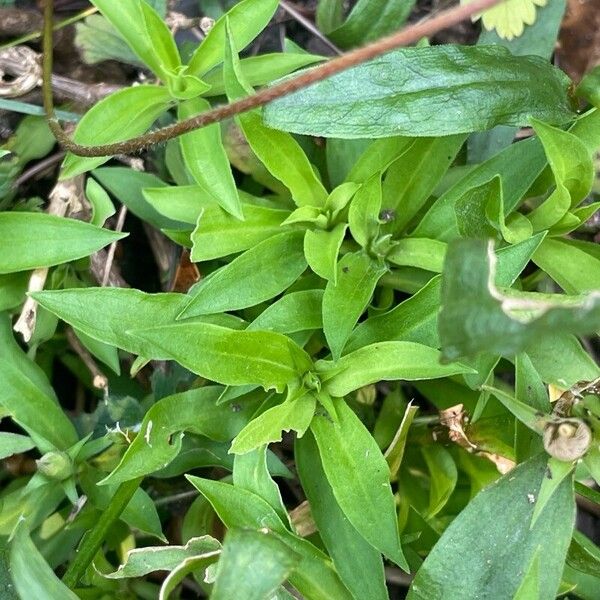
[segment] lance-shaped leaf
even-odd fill
[[[233,529],[228,532],[225,538],[221,555],[217,566],[215,583],[211,596],[212,600],[228,600],[239,597],[249,600],[262,600],[273,597],[278,588],[290,575],[302,558],[271,533],[263,531],[256,531]]]
[[[334,358],[338,359],[351,332],[370,301],[374,290],[377,283],[386,270],[386,266],[374,261],[366,252],[361,252],[345,254],[337,265],[337,282],[328,281],[323,298],[323,320],[324,332]]]
[[[248,422],[257,406],[257,402],[245,402],[234,411],[230,405],[218,405],[217,401],[223,390],[217,386],[208,386],[165,397],[153,405],[144,417],[138,434],[127,449],[117,467],[104,479],[102,483],[118,483],[142,476],[167,467],[178,455],[182,448],[183,432],[189,432],[205,436],[212,440],[223,441],[231,440]]]
[[[36,600],[77,600],[79,597],[60,581],[30,538],[25,522],[20,522],[17,528],[10,547],[10,571],[13,583],[20,598],[36,598]]]
[[[395,503],[390,484],[389,469],[387,463],[374,439],[353,411],[341,400],[334,400],[338,420],[335,424],[327,415],[317,415],[311,424],[311,431],[314,435],[318,446],[323,468],[334,495],[340,507],[352,525],[370,544],[403,569],[408,571],[408,567],[401,548],[397,524]]]
[[[270,504],[277,513],[284,524],[291,526],[289,516],[283,502],[279,488],[269,473],[267,462],[267,446],[264,445],[251,452],[236,455],[234,459],[233,474],[233,482],[235,487],[240,487],[254,493]]]
[[[193,372],[207,379],[227,385],[242,385],[251,384],[260,385],[267,389],[283,390],[286,385],[302,377],[310,368],[312,364],[309,356],[289,338],[279,333],[258,331],[238,331],[206,323],[178,323],[160,327],[132,330],[132,334],[143,339],[164,356],[176,361]]]
[[[35,443],[28,436],[12,433],[4,432],[0,432],[0,460],[12,456],[12,455],[25,452],[35,447]]]
[[[316,400],[313,394],[307,393],[295,399],[291,397],[287,399],[282,403],[271,408],[252,420],[233,441],[230,452],[238,454],[243,454],[251,451],[261,446],[272,442],[281,441],[283,431],[288,432],[293,429],[300,438],[309,426],[315,412]]]
[[[459,240],[449,245],[442,283],[442,307],[438,324],[444,360],[453,360],[486,352],[509,356],[520,352],[535,344],[540,337],[560,331],[565,333],[584,334],[593,332],[600,328],[600,293],[592,293],[582,298],[557,295],[545,295],[540,299],[539,295],[523,293],[516,295],[500,291],[494,284],[495,257],[491,243],[481,240]]]
[[[217,206],[212,206],[202,209],[191,237],[192,243],[191,259],[195,262],[199,262],[213,259],[244,251],[273,236],[282,232],[281,223],[290,215],[289,211],[263,206],[258,206],[242,203],[242,208],[244,215],[243,221],[231,216]]]
[[[171,571],[187,558],[215,552],[220,550],[221,544],[215,539],[209,536],[193,537],[183,546],[172,545],[168,546],[147,547],[134,549],[127,552],[124,563],[115,571],[111,573],[103,574],[103,577],[110,579],[120,579],[138,577],[157,571]]]
[[[63,320],[92,338],[142,356],[158,358],[151,353],[156,351],[156,347],[135,336],[128,334],[130,330],[145,327],[149,324],[159,326],[175,323],[176,317],[190,300],[185,294],[171,293],[148,294],[135,289],[115,288],[77,288],[71,289],[39,292],[32,295],[42,306]],[[227,315],[205,317],[200,320],[232,328],[243,325],[243,321]]]
[[[352,597],[340,580],[328,557],[309,542],[289,532],[281,521],[272,507],[264,500],[252,492],[221,482],[204,479],[188,475],[187,478],[209,501],[227,528],[246,528],[261,529],[267,527],[282,541],[302,558],[289,579],[291,584],[304,596],[316,600],[351,600]]]
[[[315,520],[321,537],[344,583],[355,597],[373,600],[388,600],[382,559],[380,553],[366,541],[350,523],[337,502],[323,469],[317,445],[312,433],[308,432],[304,437],[296,441],[294,453],[302,487],[310,504],[311,514]]]
[[[549,228],[558,223],[567,213],[571,208],[575,208],[588,194],[592,186],[594,175],[594,168],[591,154],[581,140],[570,132],[561,130],[538,121],[534,121],[534,128],[544,147],[551,168],[555,178],[556,188],[544,202],[530,213],[528,217],[536,231]]]
[[[403,341],[387,341],[365,346],[345,355],[336,361],[317,361],[316,367],[323,382],[324,389],[333,396],[341,397],[363,386],[383,380],[411,380],[432,379],[464,373],[474,372],[471,367],[459,363],[447,364],[440,364],[441,353],[437,350],[418,343]]]
[[[251,148],[270,173],[290,190],[294,202],[299,206],[322,206],[327,198],[327,192],[315,173],[306,155],[296,140],[289,134],[269,128],[264,123],[260,112],[253,111],[238,115],[237,120]],[[252,93],[252,88],[243,80],[236,48],[241,47],[229,36],[226,48],[226,60],[224,70],[225,87],[230,101],[238,100]]]
[[[124,2],[115,2],[111,0],[93,0],[93,4],[99,8],[102,13],[121,35],[139,59],[149,67],[159,78],[164,79],[168,73],[175,71],[182,63],[174,40],[167,26],[158,13],[144,0],[128,0]]]
[[[195,51],[187,67],[190,73],[200,76],[224,60],[224,49],[226,44],[228,23],[236,47],[241,51],[246,46],[267,26],[278,6],[278,0],[243,0],[236,4],[228,12],[215,22],[205,38]]]
[[[172,99],[165,87],[153,85],[141,85],[123,89],[108,96],[93,106],[84,116],[78,124],[73,137],[75,142],[86,145],[95,145],[121,141],[144,133],[162,113],[170,107]],[[92,169],[106,162],[110,157],[89,158],[68,154],[61,169],[61,179],[67,179]]]
[[[303,234],[299,231],[291,231],[272,236],[248,250],[198,284],[191,292],[193,296],[178,318],[187,318],[200,315],[236,310],[256,305],[277,295],[289,287],[303,272],[307,266],[303,250]]]
[[[304,240],[304,251],[307,262],[312,271],[324,279],[336,283],[337,279],[337,261],[339,252],[348,226],[346,223],[339,223],[330,231],[318,230],[306,230]]]
[[[180,137],[181,152],[186,166],[197,183],[211,194],[219,205],[226,211],[239,219],[243,219],[242,207],[221,136],[221,129],[218,123],[207,126],[185,134]],[[179,104],[178,115],[180,120],[192,117],[200,113],[210,110],[210,103],[201,97]]]
[[[0,274],[29,270],[35,268],[52,266],[87,256],[105,246],[126,236],[127,234],[110,231],[78,220],[59,217],[45,213],[19,212],[1,212],[0,217],[0,239],[2,239],[3,249],[0,255]]]
[[[270,330],[288,334],[303,331],[322,328],[322,306],[323,290],[305,290],[288,293],[265,309],[254,321],[248,325],[247,330]]]
[[[266,123],[270,126],[297,133],[330,137],[354,138],[359,137],[385,137],[393,135],[436,136],[487,130],[496,125],[525,125],[531,123],[531,116],[553,124],[565,123],[574,117],[568,98],[569,79],[545,60],[535,56],[515,57],[507,50],[494,46],[483,47],[442,45],[397,50],[363,64],[267,105],[264,110]],[[488,93],[493,87],[495,94]]]
[[[466,589],[471,596],[492,600],[512,600],[526,575],[534,555],[542,548],[543,558],[539,565],[539,598],[554,598],[557,592],[574,525],[575,509],[572,478],[566,478],[552,496],[534,526],[530,528],[538,492],[546,471],[547,455],[541,454],[515,468],[489,487],[480,492],[448,527],[417,573],[408,595],[409,600],[439,600],[447,598],[463,598]],[[482,536],[482,524],[485,532]]]
[[[405,238],[398,241],[392,248],[386,259],[394,265],[415,267],[438,273],[442,271],[444,261],[446,252],[446,244],[437,240],[418,238]]]
[[[78,438],[75,428],[60,406],[43,370],[27,356],[17,344],[13,336],[10,318],[4,313],[0,313],[0,380],[2,384],[2,392],[0,396],[0,404],[3,414],[7,414],[26,430],[42,453],[56,449],[65,450],[76,443]]]
[[[379,38],[400,28],[409,15],[415,3],[415,0],[359,0],[355,5],[343,24],[328,33],[328,37],[341,47],[346,48],[363,44]]]

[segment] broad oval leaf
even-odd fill
[[[303,232],[285,232],[269,238],[251,248],[228,264],[212,274],[192,289],[190,293],[193,296],[178,318],[186,318],[220,312],[236,310],[252,306],[269,299],[284,291],[300,276],[307,266],[303,251]]]
[[[575,510],[572,478],[565,479],[554,493],[532,528],[531,521],[542,480],[545,476],[547,457],[541,454],[520,465],[477,495],[448,527],[417,573],[408,595],[409,600],[438,600],[464,597],[465,590],[469,590],[469,595],[484,600],[512,600],[527,572],[527,568],[534,555],[541,548],[543,552],[538,582],[540,598],[555,598],[574,524]],[[482,536],[482,525],[486,534]]]
[[[318,415],[313,419],[310,429],[316,439],[323,468],[334,495],[340,507],[352,525],[363,537],[366,541],[407,572],[408,567],[401,548],[396,515],[396,508],[390,484],[388,465],[374,439],[356,415],[342,399],[334,400],[338,420],[335,424],[328,415]]]
[[[353,68],[267,105],[264,110],[265,121],[270,126],[296,133],[329,137],[355,138],[360,137],[383,137],[399,135],[436,136],[487,130],[497,125],[528,125],[532,116],[552,124],[561,124],[575,118],[568,99],[569,78],[542,58],[532,56],[518,57],[497,46],[461,46],[443,45],[400,49]]]
[[[128,234],[110,231],[78,220],[65,218],[45,213],[19,212],[1,212],[0,217],[0,237],[4,248],[0,256],[0,273],[9,273],[52,266],[87,256],[105,246],[126,236]]]
[[[155,85],[140,85],[127,88],[114,93],[97,103],[86,113],[78,124],[73,137],[74,142],[85,145],[95,145],[122,141],[145,132],[159,116],[171,106],[171,98],[166,88]],[[90,170],[106,162],[110,157],[89,158],[68,154],[62,166],[60,177],[66,179]]]
[[[289,338],[279,333],[256,331],[237,331],[211,324],[182,322],[160,327],[132,330],[131,334],[139,337],[147,342],[162,355],[174,360],[199,375],[213,381],[227,385],[240,385],[253,384],[280,391],[288,384],[302,377],[310,368],[312,364],[309,356]]]
[[[403,341],[388,341],[365,346],[345,355],[336,361],[317,361],[316,366],[323,381],[324,389],[334,397],[341,397],[363,386],[383,380],[411,380],[432,379],[465,373],[473,373],[473,369],[460,363],[440,364],[441,353],[437,350],[418,343]]]

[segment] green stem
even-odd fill
[[[95,525],[83,540],[74,559],[63,576],[63,583],[73,589],[78,583],[100,548],[110,527],[118,519],[140,485],[142,478],[137,478],[123,483],[119,486],[108,507],[103,512]]]

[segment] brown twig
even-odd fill
[[[95,388],[102,390],[107,390],[108,386],[108,379],[100,369],[92,356],[89,352],[83,345],[70,326],[66,331],[66,336],[69,343],[72,348],[87,368],[92,376],[92,383]]]
[[[108,284],[117,244],[117,241],[113,241],[108,249],[106,261],[104,268],[104,272],[100,286],[104,287]],[[127,213],[127,205],[122,205],[119,211],[117,222],[114,229],[117,233],[122,231]]]
[[[49,126],[59,142],[68,150],[76,155],[88,157],[110,156],[123,153],[127,154],[138,152],[156,144],[163,143],[178,136],[262,106],[341,72],[394,50],[435,34],[498,4],[504,0],[479,0],[442,12],[436,17],[407,27],[393,34],[361,48],[349,52],[271,87],[265,88],[255,94],[227,105],[221,106],[196,116],[150,133],[121,142],[92,146],[84,146],[73,141],[62,129],[55,115],[50,80],[52,72],[52,34],[53,0],[46,0],[45,11],[44,46],[44,105],[49,121]]]
[[[41,160],[23,172],[13,183],[13,187],[17,188],[39,173],[45,170],[59,162],[63,159],[66,153],[65,151],[60,151]]]
[[[279,5],[280,3],[281,8],[291,16],[301,25],[314,36],[322,42],[336,54],[341,56],[342,51],[317,28],[314,23],[313,23],[303,15],[295,8],[286,1],[284,0],[280,0]]]

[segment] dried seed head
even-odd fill
[[[579,459],[586,453],[590,446],[592,439],[592,433],[588,425],[583,420],[571,418],[573,419],[558,419],[548,423],[545,427],[543,435],[543,442],[545,450],[556,459],[567,462],[573,461]]]

